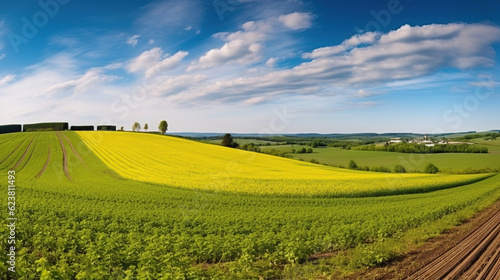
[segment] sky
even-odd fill
[[[167,120],[170,132],[270,133],[317,133],[402,132],[435,133],[500,129],[500,59],[500,1],[356,0],[352,1],[262,0],[176,0],[168,1],[128,0],[88,1],[70,0],[40,0],[36,1],[0,1],[0,124],[9,124],[63,121],[75,125],[91,125],[112,124],[130,130],[136,121],[154,131],[161,120]]]

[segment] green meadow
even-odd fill
[[[485,154],[461,153],[420,154],[397,153],[378,151],[363,151],[349,150],[332,147],[318,147],[313,149],[313,153],[307,153],[301,154],[291,153],[292,148],[297,150],[307,146],[292,145],[269,146],[261,146],[261,151],[269,151],[272,149],[288,152],[288,155],[295,159],[300,159],[307,161],[315,160],[322,164],[347,167],[350,160],[354,160],[358,166],[367,166],[371,167],[378,166],[383,166],[392,169],[397,165],[403,165],[407,171],[422,171],[428,163],[432,163],[442,170],[450,169],[453,170],[464,170],[470,168],[474,169],[493,168],[500,168],[500,140],[479,142],[477,142],[489,148],[489,153]]]

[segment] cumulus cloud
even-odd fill
[[[271,96],[280,96],[286,94],[320,94],[324,84],[342,88],[379,86],[391,82],[418,78],[434,74],[445,68],[466,69],[492,66],[495,62],[494,58],[495,54],[492,44],[500,40],[500,28],[483,24],[433,24],[422,26],[413,26],[405,25],[398,29],[384,34],[371,32],[355,35],[339,45],[320,48],[303,55],[304,58],[312,59],[290,69],[278,70],[254,77],[244,77],[222,80],[204,85],[196,89],[192,88],[175,96],[170,97],[172,101],[181,102],[212,100],[236,101],[251,104],[256,100],[263,100]],[[254,23],[247,23],[245,28],[246,32],[234,33],[224,36],[247,37],[254,37],[258,34],[247,34],[248,30],[253,30]],[[373,93],[362,90],[352,95],[359,97],[368,96]],[[235,47],[243,54],[247,55],[250,53]]]
[[[247,44],[245,41],[237,39],[226,43],[219,49],[213,49],[209,51],[204,55],[200,57],[197,65],[192,65],[188,68],[188,72],[195,69],[201,69],[208,68],[227,63],[232,62],[243,64],[254,62],[259,58],[262,45],[257,43]]]
[[[310,27],[312,23],[312,15],[309,13],[303,13],[296,12],[286,15],[282,15],[278,17],[278,19],[282,24],[288,28],[295,30],[304,29],[306,29]]]
[[[264,47],[264,42],[274,35],[280,30],[279,26],[284,26],[289,29],[293,30],[304,29],[310,27],[312,16],[307,13],[294,13],[259,21],[250,21],[245,23],[241,26],[242,30],[231,33],[226,32],[214,34],[214,37],[225,41],[224,45],[219,48],[211,49],[199,58],[197,62],[192,63],[187,70],[189,71],[214,67],[219,65],[232,64],[243,65],[257,62],[262,58],[262,54]]]
[[[140,36],[141,35],[134,35],[128,38],[126,43],[129,45],[133,46],[134,47],[138,44],[138,40]]]
[[[131,60],[127,66],[127,70],[132,73],[143,73],[147,76],[149,76],[173,69],[179,66],[180,62],[189,54],[185,51],[180,51],[171,56],[165,56],[162,49],[158,47],[152,49],[142,53],[137,57]]]

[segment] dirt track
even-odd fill
[[[63,155],[63,166],[64,172],[66,176],[70,181],[71,179],[71,178],[68,167],[68,161],[67,152],[62,139],[61,135],[62,134],[58,132],[56,133],[60,143],[62,149]]]
[[[16,148],[5,158],[1,161],[0,160],[0,164],[4,163],[10,156],[13,156],[11,155],[15,153],[14,152],[29,138],[25,138],[22,142],[21,141],[17,147],[16,145]]]
[[[22,156],[19,160],[10,170],[14,170],[15,169],[19,166],[26,156],[30,149],[31,145],[32,145],[34,140],[36,139],[34,138],[32,138],[29,144],[24,152]]]
[[[500,210],[492,216],[482,225],[471,233],[464,239],[433,261],[429,263],[411,275],[406,279],[500,279]]]
[[[48,166],[50,162],[51,156],[51,147],[49,146],[48,154],[47,159],[42,169],[37,176],[37,178],[41,178],[41,177],[45,171]]]
[[[361,272],[342,278],[351,280],[356,279],[376,280],[403,279],[496,279],[500,279],[500,200],[459,226],[454,227],[442,234],[429,240],[426,244],[412,249],[392,262],[380,267],[373,267]]]
[[[83,164],[87,167],[88,167],[84,160],[82,158],[78,153],[67,136],[63,134],[62,135],[67,141],[69,145],[73,152],[82,164]]]

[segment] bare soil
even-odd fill
[[[22,162],[26,156],[28,152],[29,151],[32,144],[33,144],[34,138],[32,138],[26,149],[23,154],[19,161],[10,169],[13,170],[19,166]]]
[[[74,154],[76,155],[80,162],[84,164],[84,165],[88,167],[84,160],[82,158],[78,153],[74,147],[71,142],[67,137],[66,135],[62,134],[67,141]]]
[[[408,252],[396,260],[382,267],[375,267],[348,277],[345,279],[375,279],[379,280],[394,279],[492,279],[500,279],[500,200],[498,202],[473,217],[461,225],[453,228],[446,232],[432,239],[425,244]]]
[[[41,178],[41,177],[45,171],[48,166],[50,162],[51,156],[51,147],[49,146],[48,154],[47,159],[42,169],[37,176],[37,178]]]
[[[70,181],[71,179],[71,178],[68,167],[68,159],[66,149],[64,145],[62,140],[61,133],[58,132],[57,134],[63,153],[63,169],[66,176]]]

